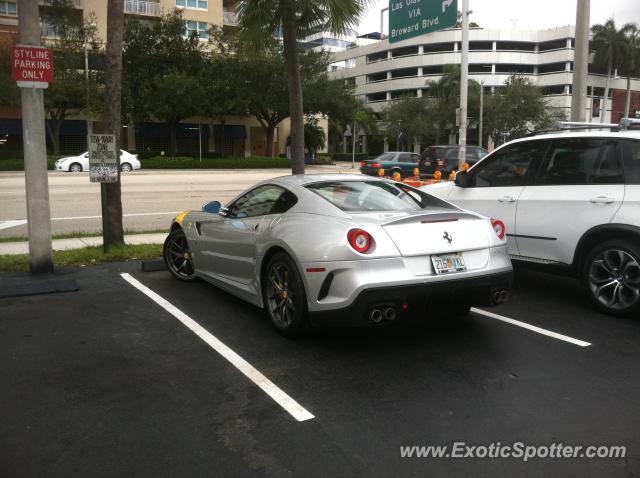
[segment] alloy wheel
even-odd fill
[[[173,273],[178,276],[185,279],[192,279],[194,274],[194,270],[191,253],[186,238],[183,234],[176,234],[175,236],[170,238],[166,246],[166,259],[167,265],[171,268]]]
[[[615,310],[623,310],[634,306],[640,299],[640,266],[635,258],[630,254],[620,249],[607,249],[598,254],[590,264],[588,273],[589,287],[592,294],[603,306]]]
[[[272,318],[280,324],[284,328],[288,327],[295,319],[295,303],[296,293],[294,281],[292,280],[292,275],[285,263],[277,262],[272,265],[269,270],[267,275],[266,294],[268,310]]]

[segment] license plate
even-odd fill
[[[447,254],[445,255],[432,255],[431,258],[436,274],[440,274],[454,272],[462,271],[466,270],[466,266],[462,254]]]

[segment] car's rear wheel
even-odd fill
[[[273,255],[269,260],[262,276],[262,290],[264,306],[270,319],[280,334],[289,337],[299,337],[305,335],[309,329],[306,294],[302,278],[295,263],[289,255],[280,252]]]
[[[132,166],[128,163],[122,163],[121,166],[121,171],[124,172],[128,172],[132,171]]]
[[[72,163],[69,168],[69,172],[82,172],[83,170],[82,165],[78,163]]]
[[[195,270],[193,263],[192,256],[187,239],[183,231],[179,228],[172,231],[165,240],[163,250],[163,257],[166,265],[172,275],[176,278],[183,281],[192,281],[196,279]]]
[[[624,240],[618,241],[606,241],[596,246],[587,254],[582,273],[583,284],[588,295],[594,305],[599,309],[609,314],[622,316],[640,313],[640,247],[632,242]]]

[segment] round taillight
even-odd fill
[[[502,221],[495,219],[491,219],[491,223],[493,228],[497,235],[500,239],[504,239],[506,231],[504,223]]]
[[[351,229],[348,233],[347,237],[349,243],[354,250],[360,253],[364,253],[368,251],[371,247],[373,243],[373,239],[371,235],[365,231],[360,229]]]

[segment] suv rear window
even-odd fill
[[[626,182],[628,184],[640,184],[640,141],[630,140],[628,141],[624,141],[624,162]]]
[[[398,184],[381,181],[330,181],[310,184],[305,187],[340,209],[344,211],[364,212],[369,211],[405,211],[409,212],[421,210],[427,207],[454,208],[450,205],[439,199],[417,190]]]

